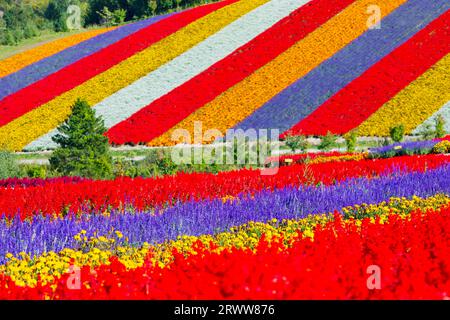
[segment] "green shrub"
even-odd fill
[[[2,32],[1,40],[1,44],[4,45],[12,46],[17,44],[17,43],[12,31],[8,30]]]
[[[25,170],[26,177],[33,178],[43,178],[41,179],[47,178],[47,167],[42,165],[29,165],[31,166],[26,166],[24,172]]]
[[[98,12],[98,14],[101,18],[102,23],[106,25],[107,26],[113,26],[118,25],[124,22],[127,14],[126,10],[122,9],[117,9],[113,11],[110,11],[108,7],[104,7],[101,11]]]
[[[333,134],[329,131],[328,131],[327,135],[322,137],[321,142],[318,147],[318,149],[324,151],[328,151],[338,146],[337,142],[338,136]]]
[[[16,44],[18,43],[24,39],[24,31],[20,29],[14,29],[12,32],[12,34],[14,38]]]
[[[400,142],[402,141],[404,137],[405,129],[403,124],[401,124],[396,126],[395,126],[390,129],[390,135],[391,139],[395,142]]]
[[[343,136],[346,142],[347,151],[350,152],[355,152],[356,148],[357,141],[358,137],[357,133],[354,129],[347,134]]]
[[[58,129],[59,133],[52,140],[60,146],[53,153],[50,159],[51,169],[65,175],[72,175],[96,178],[106,178],[111,176],[112,172],[112,158],[109,152],[108,138],[104,134],[107,130],[101,117],[96,117],[95,112],[86,101],[78,99],[72,107],[72,114]]]
[[[36,36],[40,33],[39,32],[37,28],[34,24],[30,23],[27,23],[24,29],[24,37],[28,39]]]
[[[178,166],[174,163],[172,159],[171,154],[168,150],[158,149],[152,149],[150,153],[143,162],[152,169],[155,175],[170,175],[175,174],[178,170]]]
[[[4,179],[12,177],[17,177],[19,174],[19,168],[13,156],[10,152],[0,150],[0,179]]]
[[[285,138],[285,145],[290,148],[293,153],[297,150],[299,150],[303,152],[307,150],[309,146],[309,144],[305,136],[299,135],[293,136],[295,135],[287,135]]]

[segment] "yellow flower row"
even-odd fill
[[[445,140],[436,144],[433,148],[433,153],[442,153],[440,154],[450,153],[450,141],[446,140]]]
[[[228,128],[233,127],[284,89],[302,77],[366,31],[368,27],[367,22],[368,17],[366,12],[369,5],[378,4],[383,17],[389,14],[407,0],[378,1],[370,0],[359,0],[354,3],[272,61],[201,108],[159,137],[152,140],[149,144],[153,146],[164,145],[172,145],[177,144],[171,138],[174,130],[179,129],[189,130],[194,137],[194,121],[201,121],[204,129],[218,129],[223,135]]]
[[[101,34],[113,29],[115,28],[103,28],[101,29],[93,30],[73,35],[47,43],[26,51],[17,54],[0,61],[0,78],[4,77],[38,61],[48,57],[80,43]]]
[[[12,150],[20,150],[29,143],[58,126],[70,114],[71,106],[77,98],[83,98],[92,106],[96,104],[142,77],[155,70],[169,61],[175,58],[250,11],[270,0],[242,0],[217,10],[202,18],[197,20],[185,27],[106,71],[87,81],[81,85],[57,97],[51,101],[35,109],[0,128],[0,141],[6,144],[5,148]]]
[[[366,159],[368,154],[366,153],[359,153],[357,154],[346,155],[336,156],[320,156],[316,158],[314,158],[308,161],[309,164],[325,163],[330,162],[352,161],[357,161]]]
[[[331,214],[311,215],[304,219],[279,221],[274,219],[267,223],[253,222],[240,226],[232,228],[228,231],[214,235],[188,236],[181,236],[176,240],[163,243],[152,246],[146,243],[139,248],[121,246],[115,247],[116,241],[124,236],[118,231],[113,231],[105,236],[86,237],[86,232],[82,231],[75,236],[80,245],[79,250],[65,249],[58,253],[52,252],[46,253],[36,258],[32,258],[23,252],[17,257],[7,254],[8,262],[0,268],[0,272],[10,276],[19,286],[35,286],[40,276],[44,283],[50,282],[68,271],[71,263],[81,267],[87,265],[93,267],[109,263],[109,259],[113,256],[117,256],[121,262],[129,269],[133,269],[142,265],[148,254],[152,254],[151,260],[153,264],[162,267],[168,266],[173,260],[172,249],[186,255],[197,254],[195,244],[199,242],[216,253],[233,248],[248,248],[254,250],[263,235],[270,242],[283,239],[283,245],[288,246],[301,236],[314,239],[314,230],[319,225],[324,225],[334,218]],[[388,220],[390,214],[395,214],[407,219],[410,212],[419,209],[426,211],[431,209],[435,210],[450,204],[450,197],[442,194],[427,198],[412,197],[412,199],[400,198],[392,198],[387,202],[383,202],[375,205],[365,204],[344,208],[343,213],[347,219],[345,223],[353,223],[355,219],[369,217],[371,222],[375,222],[375,216],[379,217],[382,223]],[[355,224],[360,225],[360,219]]]
[[[429,210],[434,210],[450,204],[450,199],[447,195],[439,194],[432,197],[424,198],[413,196],[411,200],[403,197],[399,198],[395,197],[391,198],[388,202],[382,202],[378,204],[365,204],[346,207],[342,209],[343,214],[348,218],[355,218],[372,217],[383,214],[388,214],[392,213],[396,214],[407,213],[419,209],[425,212]]]
[[[449,72],[450,68],[450,54],[448,54],[420,77],[399,93],[391,100],[385,104],[375,113],[362,123],[358,129],[359,134],[363,136],[388,136],[390,128],[402,123],[405,127],[405,132],[410,133],[419,125],[425,121],[445,104],[450,100],[450,76]]]

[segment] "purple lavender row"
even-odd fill
[[[6,76],[0,79],[0,100],[19,91],[24,88],[78,61],[103,49],[120,40],[165,18],[171,14],[159,16],[123,26],[105,33],[101,34],[66,49],[60,52],[30,65],[12,74]]]
[[[277,129],[283,132],[289,129],[306,117],[334,95],[399,46],[405,42],[415,34],[450,8],[450,2],[446,0],[410,0],[382,20],[380,29],[369,30],[319,66],[277,95],[234,128],[245,129]]]
[[[430,170],[424,173],[404,173],[373,179],[362,178],[349,180],[334,186],[287,188],[271,192],[267,191],[257,194],[251,199],[241,195],[236,201],[223,203],[221,199],[198,202],[178,203],[172,207],[154,212],[129,210],[125,213],[114,212],[108,217],[101,215],[85,214],[78,218],[70,215],[53,221],[48,217],[37,216],[31,221],[20,221],[19,217],[9,222],[5,220],[0,221],[0,263],[5,263],[5,253],[17,254],[23,251],[35,256],[47,251],[59,251],[65,248],[78,249],[78,243],[72,238],[82,230],[86,230],[88,236],[92,236],[96,231],[98,235],[107,235],[111,229],[120,230],[129,240],[128,245],[140,245],[145,242],[158,243],[175,239],[181,235],[191,235],[212,234],[252,221],[266,222],[273,218],[282,219],[293,219],[302,218],[310,214],[333,212],[347,206],[365,203],[378,203],[387,200],[391,197],[410,197],[414,195],[426,197],[439,193],[450,194],[450,165],[434,170]],[[119,241],[118,246],[127,244]]]
[[[391,145],[375,148],[369,148],[369,152],[374,155],[381,155],[388,154],[391,152],[395,152],[402,153],[410,151],[415,153],[420,152],[425,153],[429,153],[438,142],[439,144],[439,140],[429,140],[425,141],[412,141],[400,143],[395,143]]]
[[[28,187],[42,186],[54,183],[65,183],[65,184],[82,182],[88,180],[80,177],[58,177],[56,178],[49,178],[45,179],[37,178],[11,178],[0,180],[0,188]]]

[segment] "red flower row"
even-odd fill
[[[235,249],[218,254],[212,253],[197,243],[198,254],[186,257],[176,254],[175,261],[167,268],[154,267],[147,261],[144,266],[130,271],[114,258],[110,265],[91,270],[87,267],[83,268],[79,276],[81,289],[70,291],[67,287],[74,275],[65,275],[58,281],[55,292],[49,286],[33,288],[19,288],[7,277],[0,278],[0,299],[41,299],[45,296],[56,299],[448,299],[450,294],[450,256],[447,251],[450,246],[450,207],[439,212],[413,213],[409,220],[392,214],[387,223],[370,223],[368,219],[363,220],[360,230],[354,221],[346,224],[342,223],[341,216],[337,214],[334,222],[316,230],[314,240],[301,237],[287,250],[280,243],[272,242],[271,246],[262,238],[255,252]]]
[[[450,17],[450,11],[438,18],[397,49],[377,63],[362,75],[356,79],[327,101],[306,118],[293,127],[290,131],[307,135],[316,134],[324,135],[329,131],[338,134],[343,134],[355,128],[399,92],[425,72],[448,53],[448,44],[449,34],[448,21]]]
[[[388,159],[366,160],[305,165],[297,165],[281,167],[276,175],[261,175],[260,170],[244,170],[228,172],[222,172],[216,175],[206,173],[184,174],[147,179],[139,178],[135,179],[121,178],[111,181],[82,181],[75,183],[56,182],[37,186],[29,187],[0,188],[0,214],[4,214],[8,217],[13,217],[18,214],[24,219],[38,213],[48,214],[59,213],[69,209],[75,212],[85,209],[94,210],[104,210],[110,208],[122,208],[127,204],[132,204],[135,208],[144,209],[176,201],[181,201],[219,198],[227,196],[235,196],[241,193],[253,194],[262,190],[280,188],[308,183],[313,184],[320,182],[324,184],[329,184],[355,177],[372,177],[399,170],[412,171],[419,171],[436,168],[449,162],[450,158],[444,155],[399,157]]]

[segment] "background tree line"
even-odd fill
[[[80,7],[81,11],[81,26],[86,27],[97,25],[117,25],[125,22],[137,20],[186,8],[207,3],[219,1],[217,0],[0,0],[0,45],[14,45],[25,39],[31,38],[39,35],[44,31],[64,32],[69,30],[66,23],[68,17],[67,8],[71,5],[76,5]]]

